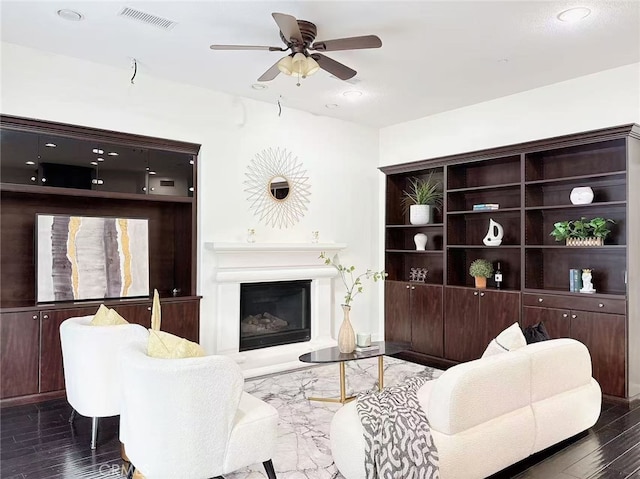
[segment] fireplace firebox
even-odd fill
[[[257,283],[244,283],[240,285],[240,341],[239,350],[244,351],[286,344],[309,341],[311,333],[310,328],[310,317],[311,313],[310,296],[311,280],[296,281],[265,282]]]

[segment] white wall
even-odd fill
[[[389,165],[512,144],[629,123],[640,123],[640,62],[485,102],[381,129],[380,136],[380,165]]]
[[[255,228],[258,242],[310,242],[312,230],[319,230],[321,242],[344,242],[349,246],[342,258],[344,263],[353,264],[360,269],[379,268],[378,216],[378,132],[374,129],[286,108],[279,118],[277,106],[154,78],[139,70],[134,85],[129,82],[131,71],[52,54],[11,44],[2,43],[1,113],[198,143],[202,145],[199,161],[198,190],[199,293],[204,296],[201,309],[201,341],[207,350],[215,352],[212,323],[225,318],[216,318],[211,279],[213,257],[201,244],[210,241],[245,241],[247,228]],[[280,230],[265,226],[250,211],[243,184],[247,166],[255,154],[269,147],[285,148],[295,154],[306,169],[311,185],[310,205],[303,219],[292,228]],[[380,285],[366,286],[367,291],[355,301],[352,320],[355,329],[378,332],[382,323],[379,308]],[[341,320],[340,303],[342,289],[338,286],[335,309],[337,320]]]

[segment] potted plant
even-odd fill
[[[616,223],[612,220],[599,217],[588,220],[584,217],[577,220],[554,222],[554,228],[550,235],[554,237],[556,241],[565,241],[567,246],[602,246],[606,237],[611,233],[610,228],[610,224]]]
[[[475,287],[484,289],[486,286],[486,280],[493,275],[493,267],[492,263],[485,259],[475,259],[471,264],[469,268],[469,274],[475,278]]]
[[[409,189],[403,191],[403,210],[406,215],[407,209],[410,214],[410,223],[416,225],[428,224],[431,220],[432,215],[431,212],[433,207],[439,210],[442,202],[443,195],[440,182],[434,178],[434,172],[431,172],[427,178],[420,178],[416,177],[409,179],[410,185]]]

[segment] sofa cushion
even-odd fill
[[[149,329],[149,338],[147,348],[147,354],[152,357],[159,358],[172,359],[196,357],[206,356],[204,349],[198,344],[165,332]]]
[[[504,330],[494,339],[490,342],[482,357],[490,356],[516,350],[522,347],[526,346],[527,342],[518,323],[516,322]]]
[[[533,325],[526,327],[523,331],[524,336],[526,340],[527,344],[530,344],[551,339],[542,321],[541,321]]]

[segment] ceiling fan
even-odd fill
[[[271,13],[280,30],[280,36],[286,47],[243,45],[210,45],[211,50],[263,50],[284,52],[290,50],[291,52],[277,62],[257,79],[262,82],[273,80],[280,72],[290,75],[296,74],[300,77],[304,78],[314,73],[319,69],[323,69],[341,80],[347,80],[355,76],[357,72],[349,67],[318,52],[375,48],[381,47],[382,43],[379,37],[375,35],[370,35],[337,39],[314,42],[317,32],[316,24],[303,20],[297,20],[294,16],[281,13]],[[317,53],[309,53],[310,50]]]

